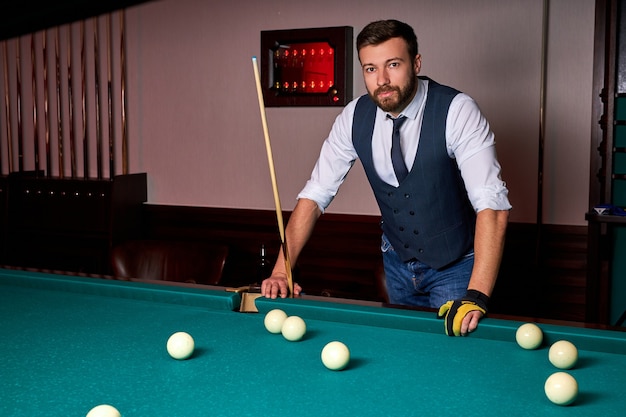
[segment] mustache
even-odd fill
[[[382,93],[390,92],[395,91],[399,93],[400,91],[401,90],[397,87],[389,86],[381,86],[374,91],[374,95],[378,95]]]

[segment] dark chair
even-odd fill
[[[114,247],[111,254],[111,262],[114,275],[119,278],[174,281],[210,285],[219,285],[228,254],[228,246],[203,242],[170,241],[164,240],[132,240],[120,244]]]
[[[385,274],[384,267],[382,263],[375,269],[375,283],[377,295],[380,301],[384,303],[389,303],[389,299],[386,284],[386,278]]]

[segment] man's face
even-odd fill
[[[397,116],[413,98],[417,89],[417,81],[416,77],[421,67],[421,57],[419,53],[413,60],[409,55],[406,42],[401,38],[392,38],[380,44],[365,46],[359,52],[359,59],[361,63],[366,88],[373,101],[383,110]]]

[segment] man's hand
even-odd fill
[[[487,313],[488,296],[476,290],[468,290],[463,298],[457,300],[449,301],[440,307],[438,314],[439,318],[444,318],[445,330],[447,335],[452,336],[464,336],[476,329],[480,318]]]
[[[273,274],[272,276],[266,279],[262,282],[261,289],[261,293],[264,297],[274,299],[278,297],[285,298],[289,295],[288,281],[286,275],[278,274]],[[293,295],[298,296],[302,289],[297,283],[294,283]]]

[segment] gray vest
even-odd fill
[[[396,188],[382,181],[374,168],[371,143],[377,106],[367,95],[361,97],[356,106],[352,130],[354,146],[361,161],[381,211],[383,231],[403,261],[418,260],[438,270],[457,260],[472,249],[476,215],[469,201],[461,175],[455,160],[449,157],[446,147],[445,132],[447,115],[450,103],[459,92],[430,80],[418,149],[412,168],[405,180]]]

